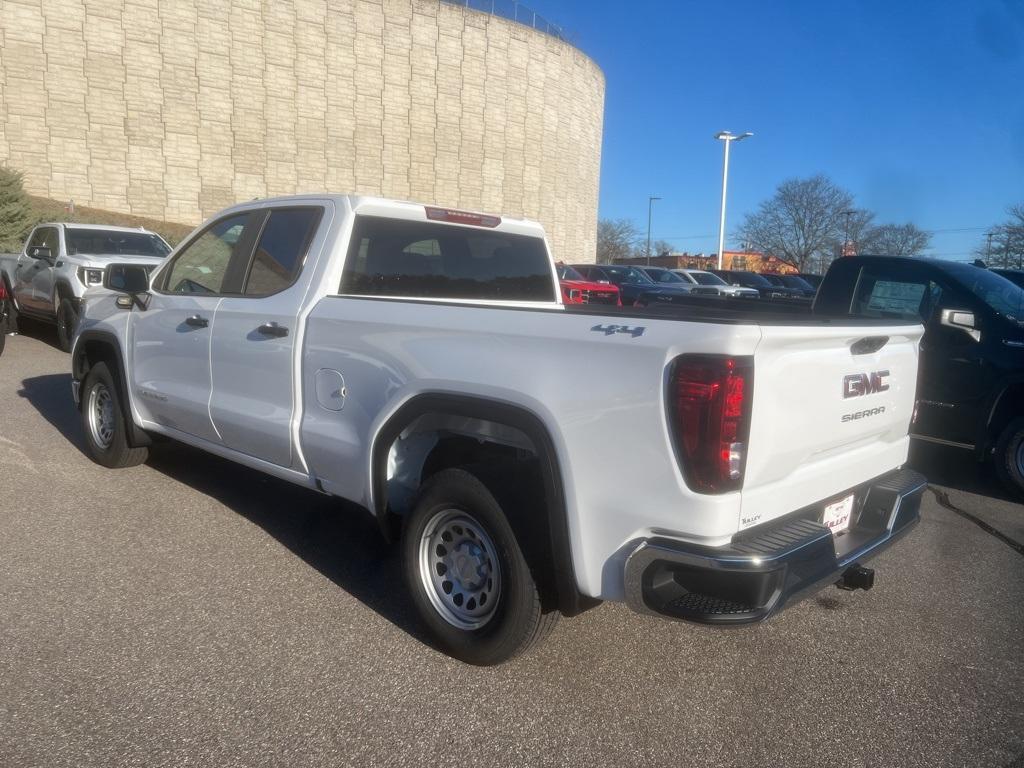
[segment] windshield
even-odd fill
[[[716,275],[708,272],[697,271],[693,271],[688,273],[693,280],[700,285],[711,286],[729,285],[726,282]]]
[[[793,275],[782,276],[782,280],[785,285],[789,287],[807,291],[812,291],[816,290],[813,286],[801,277]]]
[[[579,272],[572,267],[565,265],[561,265],[556,268],[560,280],[584,281],[585,279]]]
[[[639,270],[633,267],[623,266],[603,266],[602,268],[609,276],[614,283],[632,283],[653,284],[653,280]]]
[[[145,232],[128,232],[112,230],[70,228],[65,229],[68,255],[82,254],[103,255],[136,255],[163,258],[171,251],[170,247],[157,235]]]
[[[1018,323],[1024,322],[1024,290],[1009,280],[987,270],[967,265],[950,270],[967,289],[998,313]]]
[[[650,275],[659,283],[689,283],[685,279],[674,273],[666,269],[666,270],[651,271]]]
[[[736,272],[733,276],[735,281],[743,285],[763,288],[768,287],[772,287],[772,283],[763,276],[759,274],[750,272]]]

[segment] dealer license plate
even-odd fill
[[[854,495],[852,494],[842,499],[825,506],[822,521],[835,535],[848,529],[851,521],[854,501]]]

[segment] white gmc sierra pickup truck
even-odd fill
[[[153,268],[159,264],[172,249],[158,234],[145,230],[103,225],[53,222],[37,225],[29,235],[21,252],[16,254],[0,254],[0,279],[16,313],[56,324],[59,345],[63,351],[69,351],[80,311],[80,299],[88,288],[101,285],[106,265],[113,261],[123,262],[130,261]]]
[[[227,209],[196,230],[151,274],[133,264],[109,266],[103,291],[90,292],[73,350],[73,384],[91,456],[106,467],[123,467],[145,461],[151,435],[167,436],[312,489],[356,502],[372,512],[386,537],[401,537],[403,570],[415,604],[434,641],[448,653],[472,663],[493,664],[515,656],[544,635],[559,615],[574,615],[602,600],[624,600],[639,611],[698,622],[732,624],[760,621],[801,595],[827,584],[868,588],[874,573],[859,565],[917,522],[924,478],[905,468],[922,326],[745,307],[722,301],[644,309],[562,305],[555,267],[540,226],[526,221],[365,197],[305,196],[257,201]]]

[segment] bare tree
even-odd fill
[[[802,271],[830,260],[835,252],[836,243],[842,241],[845,222],[843,212],[854,208],[852,195],[836,185],[822,174],[806,179],[791,179],[780,184],[772,198],[762,202],[757,211],[747,215],[738,230],[738,236],[756,249],[793,263]]]
[[[930,245],[931,235],[911,223],[901,224],[888,224],[872,227],[864,233],[863,242],[858,244],[860,253],[879,255],[910,257],[921,256]]]
[[[672,244],[664,240],[659,239],[653,242],[651,246],[651,256],[668,256],[675,250]]]
[[[1005,268],[1024,268],[1024,202],[1006,209],[1009,216],[1006,222],[993,228],[990,233],[991,239],[986,234],[986,242],[975,250],[975,254],[991,266],[999,266]]]
[[[604,264],[611,264],[617,259],[624,259],[632,257],[639,239],[639,233],[633,222],[627,219],[601,219],[598,224],[597,243],[597,263]]]

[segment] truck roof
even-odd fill
[[[110,225],[55,221],[51,222],[41,222],[36,227],[63,227],[73,229],[94,230],[124,232],[137,233],[142,232],[150,234],[157,234],[150,230],[140,227],[129,227]]]
[[[351,194],[322,193],[281,196],[257,199],[241,203],[219,212],[218,216],[233,210],[242,210],[281,205],[330,200],[343,209],[350,209],[358,215],[374,215],[414,221],[439,221],[444,224],[444,219],[428,219],[427,210],[446,211],[497,219],[498,223],[487,228],[510,233],[543,238],[545,234],[542,226],[536,221],[505,215],[452,207],[439,204],[397,200],[374,196]],[[471,221],[448,221],[453,224],[472,225]]]

